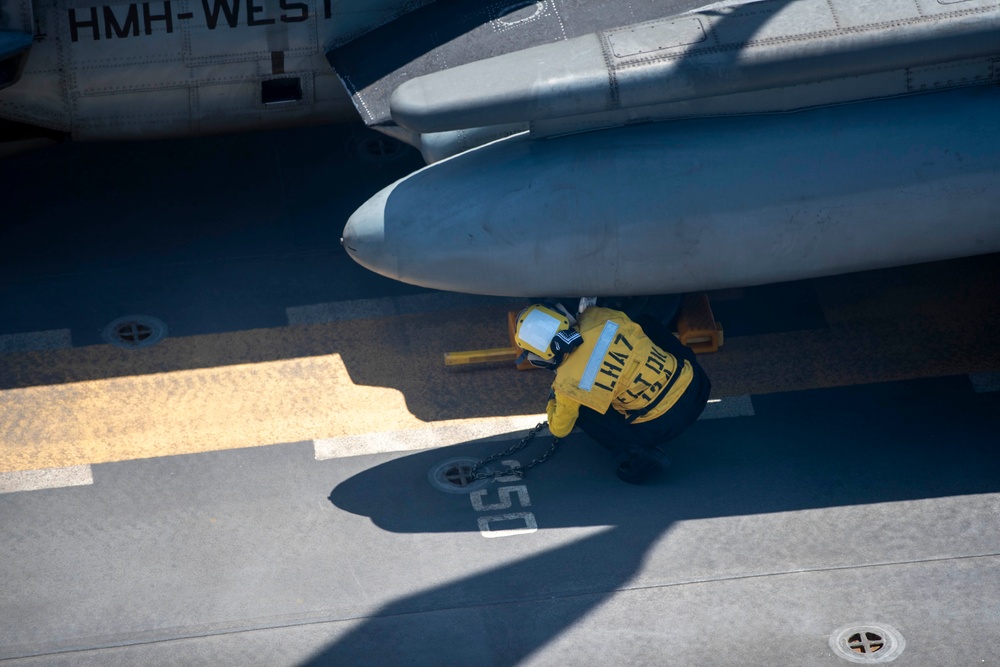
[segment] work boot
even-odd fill
[[[646,447],[632,446],[619,461],[615,474],[624,482],[632,484],[641,484],[656,472],[670,463],[669,459],[663,451],[656,447]]]

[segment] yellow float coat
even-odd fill
[[[582,404],[604,415],[610,407],[627,416],[654,403],[677,371],[679,360],[656,345],[643,333],[641,328],[620,311],[593,307],[581,314],[577,327],[584,341],[558,367],[552,387],[554,395],[547,407],[549,430],[557,437],[564,437],[572,431]],[[669,410],[688,387],[693,377],[693,368],[682,361],[680,375],[663,398],[647,413],[636,418],[633,423],[641,423],[654,419]]]

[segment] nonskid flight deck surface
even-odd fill
[[[1000,453],[996,445],[1000,395],[968,375],[751,397],[753,415],[701,420],[675,443],[673,465],[646,487],[620,484],[603,450],[580,433],[569,437],[554,458],[526,475],[467,493],[445,493],[431,485],[426,473],[443,459],[483,456],[511,444],[510,440],[462,443],[439,449],[316,461],[307,443],[94,466],[94,486],[3,495],[7,627],[0,658],[26,658],[23,664],[177,664],[243,657],[250,664],[566,664],[766,664],[844,664],[828,643],[841,627],[875,625],[904,638],[898,664],[980,664],[998,649],[993,621],[1000,539],[994,518],[1000,502]],[[544,438],[516,456],[522,458],[545,444]]]

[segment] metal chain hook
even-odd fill
[[[560,439],[554,438],[551,447],[541,456],[534,459],[526,465],[510,467],[505,470],[492,472],[479,472],[480,468],[490,462],[503,458],[523,449],[548,423],[543,421],[535,426],[516,444],[506,450],[492,455],[478,461],[470,472],[473,481],[484,479],[491,479],[495,481],[502,477],[515,476],[520,479],[526,471],[548,460],[555,452]]]

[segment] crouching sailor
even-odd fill
[[[586,308],[577,321],[563,306],[535,304],[518,314],[514,339],[532,365],[554,370],[556,374],[547,408],[549,430],[555,437],[566,437],[576,425],[614,454],[619,478],[633,484],[641,483],[669,461],[663,447],[698,418],[706,405],[711,383],[691,350],[679,342],[662,323],[651,317],[638,317],[636,323],[621,311],[597,307]]]

